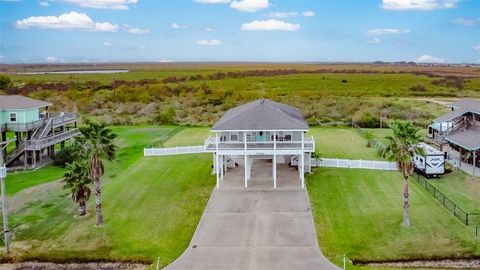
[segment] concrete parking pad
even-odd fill
[[[183,269],[213,270],[234,269],[274,269],[278,270],[289,269],[341,269],[328,261],[319,250],[306,190],[299,189],[287,190],[267,190],[217,189],[212,194],[208,204],[189,246],[182,256],[165,268],[170,270]]]

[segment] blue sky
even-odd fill
[[[462,63],[480,63],[480,0],[313,0],[307,1],[287,0],[193,0],[171,1],[136,0],[0,0],[0,63],[76,62],[137,61],[163,62],[176,61],[363,61],[404,61]]]

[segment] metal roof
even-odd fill
[[[453,134],[449,135],[445,138],[448,141],[452,143],[460,146],[465,149],[470,150],[475,150],[480,149],[480,128],[476,127],[478,128],[473,128],[461,130]]]
[[[212,131],[231,130],[308,130],[308,125],[304,118],[303,114],[299,109],[280,103],[267,99],[262,98],[231,109],[213,126]]]
[[[433,122],[438,123],[443,123],[453,119],[461,116],[470,111],[468,110],[462,109],[459,109],[452,111],[440,117],[434,119]]]
[[[480,112],[480,100],[474,99],[461,99],[448,105],[448,107],[451,107],[455,109],[467,109]]]
[[[28,109],[35,108],[44,107],[52,105],[52,103],[42,101],[33,99],[31,98],[18,95],[0,95],[0,110],[15,109]]]

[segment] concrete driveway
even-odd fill
[[[341,269],[328,261],[319,250],[307,193],[303,189],[289,190],[254,190],[232,189],[218,189],[213,192],[203,215],[189,246],[182,256],[165,268],[169,270],[180,269],[206,269],[210,270],[229,269],[274,269],[278,270],[287,269]]]

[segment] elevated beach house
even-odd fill
[[[273,188],[277,188],[277,164],[291,164],[293,160],[298,166],[298,173],[299,185],[305,187],[304,174],[311,171],[310,162],[311,154],[315,148],[315,143],[313,137],[304,135],[310,129],[302,113],[299,109],[267,99],[260,99],[231,109],[226,112],[210,130],[214,135],[205,140],[205,151],[213,153],[213,166],[217,179],[217,187],[219,187],[228,167],[233,167],[239,164],[243,164],[244,170],[244,188],[248,188],[252,175],[252,165],[255,160],[264,160],[271,161],[271,177]]]
[[[475,175],[480,175],[480,171],[478,167],[480,156],[480,100],[470,99],[462,99],[447,106],[452,110],[445,115],[434,119],[432,123],[429,127],[429,136],[435,143],[439,145],[441,149],[450,160],[457,166],[461,168],[468,173]]]
[[[78,128],[76,129],[77,113],[65,113],[53,114],[49,112],[49,108],[53,105],[49,102],[46,102],[18,95],[0,95],[0,124],[1,140],[6,142],[8,134],[11,140],[15,136],[15,148],[9,150],[5,149],[3,155],[4,160],[7,166],[17,164],[21,162],[24,167],[35,167],[42,164],[42,157],[44,152],[52,159],[55,154],[55,145],[59,143],[63,149],[65,141],[79,134]]]

